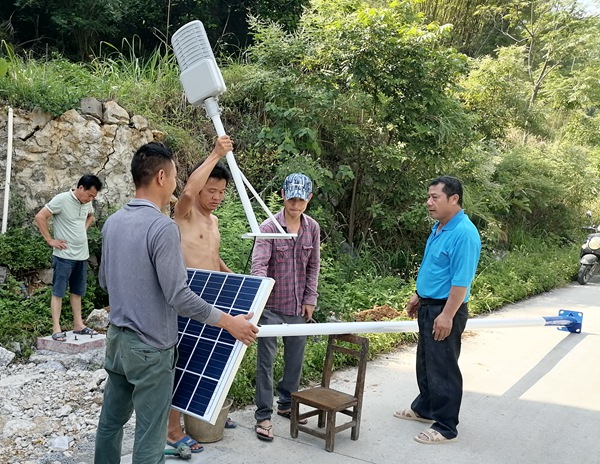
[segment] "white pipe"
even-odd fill
[[[7,224],[10,193],[10,188],[12,164],[13,118],[13,110],[10,106],[8,109],[7,134],[7,151],[6,172],[5,187],[4,200],[2,224],[2,228],[1,233],[4,234],[7,229]]]
[[[417,321],[380,321],[376,322],[351,322],[329,323],[268,325],[259,326],[258,337],[296,336],[323,335],[353,333],[384,333],[407,332],[418,332],[418,326]],[[466,326],[466,330],[473,330],[489,328],[523,327],[530,326],[546,326],[546,321],[542,316],[533,318],[507,319],[480,318],[469,319]]]
[[[232,152],[231,151],[226,154],[227,161],[245,212],[250,226],[253,233],[260,234],[260,230],[250,203],[244,184],[242,180],[240,171]],[[207,115],[213,122],[216,131],[219,136],[227,135],[221,120],[218,104],[215,98],[210,97],[204,101],[204,105]]]

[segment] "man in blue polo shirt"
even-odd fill
[[[476,228],[462,209],[463,189],[459,180],[449,176],[442,176],[431,181],[428,191],[427,207],[431,217],[437,220],[427,241],[423,260],[417,277],[416,292],[410,299],[406,308],[410,317],[418,317],[419,335],[416,365],[417,381],[420,392],[409,408],[394,413],[394,417],[431,423],[431,427],[418,434],[415,438],[418,443],[429,444],[449,443],[456,440],[458,419],[462,395],[462,377],[458,364],[461,346],[461,336],[465,328],[468,317],[467,303],[470,293],[470,287],[476,271],[481,249],[481,240]]]

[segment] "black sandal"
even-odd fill
[[[90,335],[90,336],[94,335],[98,335],[98,332],[88,327],[85,327],[81,330],[73,330],[73,333],[79,335]]]
[[[277,412],[277,416],[278,415],[285,418],[289,420],[291,420],[291,410],[286,411],[282,411],[278,410]],[[298,422],[299,424],[304,425],[308,423],[308,420],[306,419],[302,419],[298,420]]]
[[[52,335],[52,340],[61,342],[65,342],[67,338],[66,337],[66,333],[64,332],[58,332],[53,334]]]

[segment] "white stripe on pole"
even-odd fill
[[[259,327],[258,337],[296,336],[323,335],[353,333],[384,333],[407,332],[418,332],[418,326],[416,321],[381,321],[379,322],[351,322],[331,323],[297,324],[265,325]],[[533,326],[546,326],[546,321],[542,316],[533,318],[505,319],[495,318],[468,319],[466,330],[474,330],[490,328],[524,327]]]

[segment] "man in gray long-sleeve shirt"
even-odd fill
[[[103,228],[103,248],[99,279],[101,285],[109,294],[111,324],[107,336],[105,368],[109,375],[104,394],[104,401],[97,430],[95,450],[95,464],[112,464],[120,462],[123,427],[135,409],[136,415],[136,427],[132,463],[146,464],[163,463],[168,412],[171,404],[177,336],[177,315],[183,315],[227,330],[237,339],[248,345],[255,340],[258,329],[248,321],[252,314],[233,317],[216,309],[188,289],[186,271],[180,244],[179,228],[171,219],[161,213],[160,209],[168,204],[176,185],[177,170],[171,152],[163,144],[151,143],[140,147],[132,159],[131,170],[136,189],[135,198],[107,220]]]

